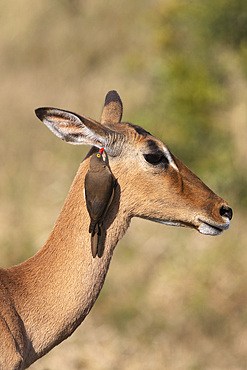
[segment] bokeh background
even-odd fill
[[[233,207],[234,216],[230,230],[215,238],[201,235],[195,231],[168,227],[137,219],[133,221],[126,235],[116,248],[104,288],[92,311],[81,326],[70,338],[32,366],[32,370],[100,370],[141,369],[194,370],[247,369],[247,230],[246,226],[247,190],[247,0],[135,0],[131,1],[69,0],[43,0],[36,2],[29,0],[2,0],[0,4],[0,236],[0,259],[2,267],[16,264],[33,255],[45,242],[56,220],[80,162],[90,148],[71,146],[57,139],[35,118],[34,109],[40,106],[52,106],[77,112],[96,119],[100,118],[105,95],[109,89],[116,89],[122,98],[124,106],[124,120],[139,124],[164,141],[175,154]]]

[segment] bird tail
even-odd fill
[[[92,232],[91,237],[91,249],[93,258],[95,258],[97,256],[98,250],[98,233],[94,233],[94,235]]]
[[[94,258],[98,255],[99,258],[101,258],[103,254],[104,250],[104,238],[101,234],[101,229],[98,223],[94,226],[94,227],[91,233],[91,249],[93,258]]]

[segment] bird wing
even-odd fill
[[[100,179],[92,174],[90,176],[86,176],[85,181],[85,193],[87,208],[92,221],[97,222],[101,219],[104,214],[107,207],[111,198],[113,190],[113,180],[112,176],[102,174]],[[91,188],[90,195],[87,190],[87,189]]]

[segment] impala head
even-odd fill
[[[140,217],[166,224],[178,226],[192,227],[204,234],[217,235],[229,228],[233,212],[226,202],[212,191],[178,159],[174,156],[164,144],[139,126],[121,122],[122,112],[122,102],[116,91],[111,91],[107,94],[102,115],[101,123],[74,113],[53,108],[40,108],[36,110],[36,114],[48,127],[55,135],[71,144],[88,144],[100,148],[104,147],[108,155],[109,163],[113,174],[118,181],[121,193],[120,200],[128,217]]]

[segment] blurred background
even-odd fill
[[[118,91],[124,103],[124,120],[140,125],[165,142],[171,150],[176,155],[218,194],[228,201],[235,211],[231,229],[218,237],[203,236],[194,231],[163,226],[135,218],[126,235],[117,246],[104,287],[90,315],[72,336],[31,367],[35,370],[65,370],[148,369],[187,370],[247,369],[247,230],[246,226],[247,190],[247,0],[141,0],[125,1],[75,0],[9,1],[3,0],[0,4],[0,208],[0,260],[3,267],[19,263],[37,252],[46,240],[56,220],[80,162],[90,148],[69,145],[59,140],[46,129],[34,115],[34,109],[41,106],[52,106],[77,112],[96,119],[100,118],[105,95],[110,88]]]

